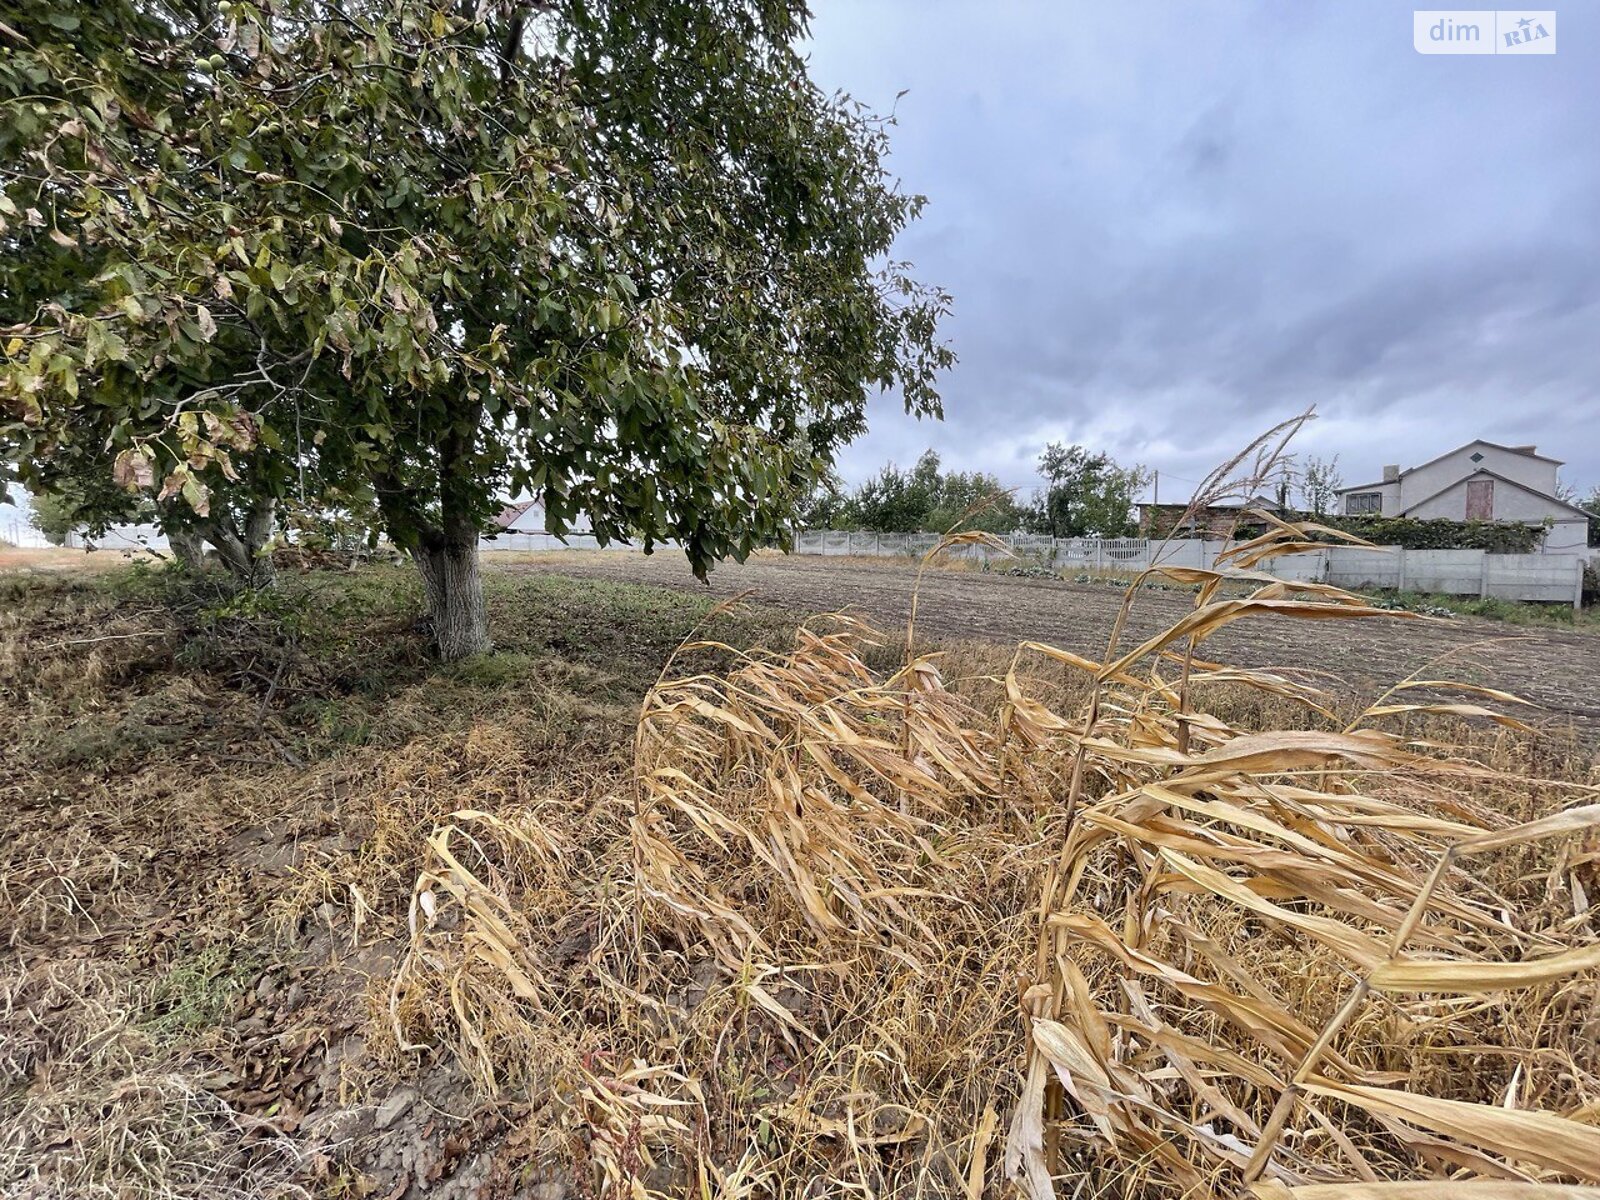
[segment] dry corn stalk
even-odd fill
[[[1344,730],[1244,734],[1171,710],[1155,665],[1144,682],[1133,677],[1136,665],[1184,636],[1207,637],[1232,619],[1267,611],[1312,618],[1374,616],[1357,598],[1322,587],[1306,600],[1284,599],[1284,586],[1224,567],[1184,575],[1201,586],[1195,611],[1162,634],[1094,669],[1111,716],[1084,729],[1075,754],[1102,783],[1102,797],[1081,811],[1041,896],[1040,982],[1030,993],[1033,1045],[1025,1092],[1013,1121],[1007,1163],[1033,1197],[1054,1195],[1046,1114],[1052,1076],[1076,1109],[1075,1131],[1155,1188],[1185,1194],[1238,1194],[1261,1181],[1262,1194],[1381,1195],[1388,1184],[1437,1177],[1459,1185],[1541,1184],[1600,1183],[1600,1131],[1594,1127],[1595,1061],[1592,1029],[1550,1021],[1551,1045],[1517,1045],[1558,1004],[1593,1005],[1600,951],[1583,910],[1544,928],[1518,914],[1464,861],[1591,829],[1600,821],[1600,806],[1582,805],[1508,830],[1456,795],[1488,773],[1422,753],[1396,734],[1359,726],[1382,718],[1444,713],[1522,723],[1474,703],[1378,703]],[[1539,1075],[1538,1094],[1562,1098],[1555,1109],[1536,1110],[1508,1089],[1500,1103],[1426,1095],[1409,1045],[1451,1061],[1498,1050],[1509,1058],[1492,1073]],[[1228,556],[1247,569],[1310,544],[1309,530],[1267,517],[1269,531]],[[1221,586],[1247,578],[1254,593],[1222,600]],[[1407,800],[1386,800],[1368,790],[1394,792],[1401,777],[1412,787]],[[1428,1045],[1429,1029],[1444,1029],[1454,1045]],[[1466,690],[1503,703],[1516,699],[1488,688]]]

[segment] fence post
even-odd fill
[[[1488,555],[1486,551],[1480,551],[1480,599],[1486,599],[1488,595],[1489,571]],[[1580,587],[1581,585],[1581,572],[1580,574]]]
[[[1581,556],[1573,556],[1573,562],[1576,575],[1574,593],[1574,611],[1575,617],[1581,613],[1582,607],[1585,559]]]
[[[872,552],[873,556],[880,556],[881,552],[881,534],[877,531],[873,531],[873,547]]]
[[[1403,545],[1397,548],[1398,559],[1397,564],[1398,572],[1397,591],[1402,592],[1406,591],[1406,549]]]

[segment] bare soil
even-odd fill
[[[1586,741],[1600,741],[1600,637],[1589,631],[1535,628],[1466,617],[1441,619],[1398,616],[1390,618],[1308,623],[1271,617],[1236,623],[1214,636],[1201,652],[1238,665],[1306,670],[1334,676],[1364,699],[1411,675],[1493,685],[1522,696],[1540,708],[1529,722],[1555,732],[1570,728]],[[913,563],[888,560],[759,555],[744,564],[724,563],[702,584],[676,551],[655,554],[570,552],[536,556],[493,568],[652,584],[724,598],[753,590],[755,600],[800,614],[849,610],[885,628],[902,628],[910,615],[916,572]],[[1103,656],[1122,593],[1111,586],[935,568],[924,573],[917,608],[918,632],[937,639],[960,638],[1007,643],[1035,639],[1094,658]],[[1133,607],[1123,645],[1128,647],[1170,625],[1193,605],[1190,593],[1146,588]]]

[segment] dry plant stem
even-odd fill
[[[1189,750],[1191,724],[1189,718],[1190,685],[1196,640],[1195,635],[1187,637],[1180,677],[1176,723],[1177,730],[1176,741],[1178,752],[1183,755],[1187,755]]]
[[[905,643],[902,720],[900,745],[902,756],[909,758],[911,742],[911,718],[915,655],[914,640],[921,583],[924,575],[934,557],[945,548],[948,532],[920,561],[911,596]],[[909,799],[902,789],[898,796],[901,812],[908,812]]]
[[[1282,468],[1287,444],[1305,423],[1314,418],[1314,409],[1309,409],[1304,413],[1280,424],[1259,437],[1231,460],[1215,470],[1198,486],[1178,525],[1183,525],[1221,499],[1240,492],[1246,496],[1258,490],[1270,476]],[[1190,679],[1197,638],[1192,634],[1187,640],[1180,681],[1177,726],[1177,744],[1180,754],[1187,754],[1190,738],[1190,723],[1188,716]],[[1197,594],[1195,608],[1201,608],[1213,598],[1217,585],[1215,581],[1202,587]],[[1233,479],[1233,471],[1254,455],[1251,470],[1241,479]],[[1158,549],[1155,559],[1159,563],[1160,554],[1176,531],[1176,525]],[[1212,563],[1213,570],[1220,570],[1224,555],[1220,554]],[[1236,517],[1229,530],[1229,538],[1238,527]]]
[[[1075,818],[1083,790],[1087,743],[1098,723],[1104,679],[1097,675],[1090,693],[1082,729],[1075,752],[1062,825],[1062,847],[1054,867],[1049,872],[1040,893],[1038,913],[1039,926],[1034,979],[1041,980],[1047,975],[1050,962],[1065,955],[1069,939],[1063,929],[1050,930],[1049,918],[1058,902],[1059,889],[1068,869]],[[1046,1140],[1046,1160],[1052,1176],[1059,1169],[1059,1119],[1064,1115],[1065,1093],[1053,1075],[1047,1080],[1045,1096]],[[1103,662],[1112,662],[1143,575],[1126,588],[1109,636]],[[1065,977],[1057,971],[1047,1001],[1036,1002],[1034,1015],[1054,1019],[1059,1016],[1065,997]]]
[[[754,594],[754,589],[746,589],[716,604],[697,621],[689,633],[669,654],[657,675],[654,686],[640,703],[636,726],[644,722],[650,698],[666,679],[670,671],[686,648],[700,645],[699,634],[713,618],[732,611]],[[644,971],[643,930],[644,895],[641,873],[634,871],[632,922],[636,970],[635,988],[643,992],[645,985]],[[635,739],[632,800],[634,822],[641,822],[645,811],[641,743]]]
[[[1189,750],[1191,725],[1189,713],[1191,675],[1194,656],[1197,645],[1197,635],[1192,634],[1186,638],[1179,685],[1176,718],[1176,741],[1178,752],[1186,756]],[[1219,586],[1219,580],[1214,580],[1202,585],[1196,594],[1194,609],[1199,610],[1213,599]],[[1212,563],[1213,570],[1220,570],[1221,561],[1220,556]]]
[[[1584,969],[1600,955],[1583,946],[1528,968],[1516,961],[1480,966],[1481,945],[1444,940],[1449,926],[1426,927],[1430,949],[1451,948],[1467,957],[1444,965],[1402,957],[1431,907],[1492,936],[1526,937],[1510,922],[1440,892],[1451,861],[1486,836],[1459,839],[1490,814],[1446,797],[1445,812],[1468,822],[1440,821],[1433,833],[1454,832],[1456,839],[1437,851],[1420,891],[1410,888],[1403,861],[1388,857],[1429,820],[1367,801],[1349,780],[1353,773],[1398,768],[1417,779],[1496,778],[1495,772],[1418,757],[1400,737],[1352,724],[1339,735],[1314,731],[1263,738],[1257,758],[1226,753],[1249,742],[1208,715],[1191,716],[1198,642],[1248,607],[1307,616],[1376,616],[1378,611],[1327,585],[1305,585],[1313,600],[1282,602],[1298,586],[1267,577],[1256,564],[1313,547],[1323,531],[1258,513],[1269,532],[1219,554],[1210,572],[1182,572],[1199,585],[1193,616],[1169,631],[1184,638],[1183,674],[1175,695],[1152,669],[1148,682],[1127,677],[1145,650],[1163,652],[1170,635],[1096,668],[1079,733],[1064,738],[1073,768],[1067,798],[1069,826],[1041,886],[1033,985],[1024,993],[1034,1017],[1034,1050],[1055,1066],[1048,1090],[1028,1093],[1052,1116],[1068,1088],[1080,1114],[1102,1128],[1103,1143],[1125,1165],[1145,1160],[1185,1194],[1220,1182],[1213,1172],[1248,1165],[1245,1184],[1261,1178],[1307,1085],[1336,1088],[1315,1073],[1325,1058],[1362,1088],[1361,1071],[1334,1048],[1372,990],[1482,990],[1490,981],[1546,979]],[[1066,949],[1088,945],[1112,954],[1112,967],[1165,978],[1204,1010],[1229,1017],[1262,1048],[1293,1063],[1285,1084],[1244,1057],[1208,1057],[1204,1039],[1188,1046],[1220,1072],[1195,1074],[1174,1063],[1196,1103],[1259,1139],[1248,1159],[1237,1138],[1220,1143],[1212,1124],[1186,1126],[1182,1106],[1159,1103],[1117,1060],[1148,1053],[1164,1022],[1152,1014],[1128,1022],[1134,1042],[1096,1044],[1118,1007],[1098,1011]],[[1163,950],[1150,915],[1195,893],[1305,932],[1356,964],[1359,981],[1318,1033],[1305,1026],[1217,944],[1180,932],[1195,960]],[[1057,1162],[1050,1126],[1022,1120],[1021,1109],[1008,1146],[1008,1161],[1040,1200]],[[1362,1181],[1380,1183],[1396,1159],[1371,1161],[1363,1141],[1312,1106],[1312,1114],[1346,1164]],[[1277,1094],[1263,1129],[1243,1109],[1218,1109],[1213,1081],[1231,1075]],[[1113,856],[1095,892],[1081,894],[1089,852],[1112,834],[1123,855],[1132,854],[1141,883]],[[1570,1125],[1548,1125],[1559,1151],[1533,1155],[1545,1167],[1589,1172]],[[1301,1183],[1330,1179],[1331,1164],[1305,1176],[1307,1145],[1296,1140],[1272,1173]],[[1377,1115],[1409,1104],[1408,1094],[1371,1087],[1346,1101]],[[1473,1155],[1482,1147],[1519,1162],[1515,1136],[1476,1132],[1459,1134]],[[1090,759],[1113,793],[1087,811],[1081,809]],[[1258,581],[1258,592],[1245,602],[1219,601],[1220,585],[1229,577]],[[1260,478],[1279,463],[1283,444],[1263,441],[1247,478]],[[1377,708],[1402,719],[1451,707],[1398,702]],[[1360,926],[1376,917],[1393,930],[1388,948],[1380,949]],[[1197,766],[1191,737],[1204,727],[1208,740],[1206,766]],[[1120,753],[1150,766],[1145,780],[1119,769]],[[1435,1109],[1432,1129],[1450,1134],[1453,1109]],[[1208,960],[1222,979],[1209,983],[1188,973]],[[1297,741],[1321,748],[1302,758],[1278,753]],[[1191,1152],[1187,1158],[1167,1137],[1187,1128]],[[1170,698],[1160,730],[1146,706]],[[1395,914],[1385,901],[1403,887],[1407,908]],[[1096,913],[1121,913],[1121,934]],[[1476,689],[1483,697],[1517,702],[1494,689]],[[1126,596],[1113,630],[1120,631],[1132,596]],[[1117,729],[1139,737],[1120,744]],[[1285,909],[1268,897],[1299,901]]]
[[[900,747],[902,756],[909,759],[911,754],[912,691],[915,680],[915,631],[921,583],[928,568],[937,557],[956,545],[971,544],[985,545],[1007,555],[1011,554],[1009,547],[992,535],[976,531],[962,532],[960,526],[996,501],[994,496],[975,502],[920,560],[912,592],[905,641],[902,720]],[[909,799],[902,791],[899,797],[902,814],[909,811]]]
[[[1058,928],[1052,932],[1048,921],[1058,902],[1058,894],[1070,857],[1075,816],[1082,795],[1087,746],[1099,719],[1102,691],[1106,681],[1102,673],[1094,681],[1073,763],[1063,822],[1063,845],[1055,867],[1050,872],[1041,891],[1039,910],[1039,933],[1036,957],[1036,979],[1045,977],[1050,960],[1064,957],[1070,940],[1065,930]],[[1126,588],[1109,636],[1103,662],[1112,663],[1141,582],[1150,572],[1143,573]],[[1188,684],[1195,640],[1191,634],[1184,660],[1178,720],[1178,742],[1180,753],[1187,753],[1188,725],[1182,714],[1186,712]],[[1033,1015],[1056,1019],[1065,998],[1065,979],[1058,971],[1046,1007]],[[1052,1075],[1046,1090],[1047,1117],[1065,1099],[1058,1082]],[[1051,1172],[1056,1169],[1058,1148],[1053,1136],[1048,1148]],[[1209,597],[1204,587],[1196,598],[1196,609]],[[1046,1127],[1053,1134],[1054,1126]]]
[[[1248,1185],[1259,1179],[1302,1091],[1303,1085],[1338,1034],[1360,1008],[1371,990],[1371,972],[1352,988],[1339,1009],[1307,1051],[1279,1097],[1252,1155],[1242,1174],[1244,1182]],[[1422,920],[1436,889],[1455,858],[1456,850],[1452,845],[1440,855],[1401,924],[1395,930],[1386,962],[1392,963],[1398,960],[1405,944]]]
[[[1418,685],[1418,681],[1427,678],[1423,672],[1432,673],[1434,669],[1449,660],[1470,652],[1508,643],[1526,640],[1524,636],[1509,636],[1483,639],[1450,648],[1431,658],[1401,680],[1391,685],[1378,695],[1367,708],[1353,718],[1345,727],[1345,733],[1354,732],[1373,710],[1385,705],[1399,692]],[[1483,692],[1501,701],[1521,702],[1519,698],[1491,689],[1463,689]]]

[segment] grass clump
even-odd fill
[[[1378,606],[1442,617],[1465,615],[1522,626],[1576,629],[1587,632],[1600,631],[1600,617],[1593,605],[1576,611],[1570,603],[1546,603],[1515,601],[1493,597],[1468,597],[1406,591],[1385,590],[1371,593]]]
[[[220,1025],[251,985],[261,968],[259,961],[226,945],[213,945],[181,958],[172,964],[153,982],[143,1003],[144,1013],[139,1022],[140,1027],[158,1039],[193,1037]]]

